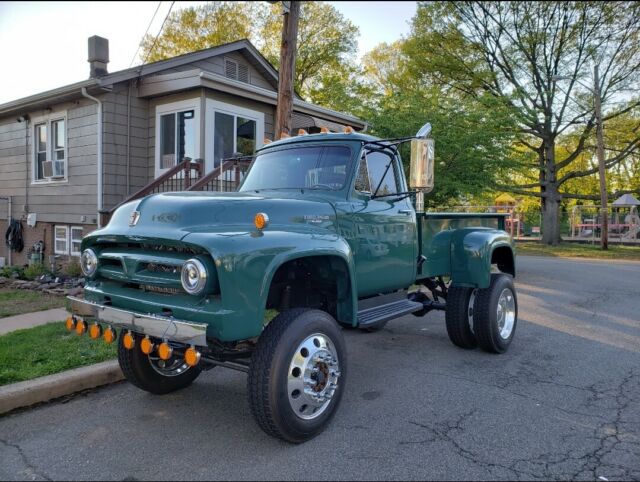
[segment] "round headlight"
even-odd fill
[[[95,252],[91,249],[87,249],[82,252],[81,259],[81,267],[83,274],[87,277],[92,277],[96,273],[98,265],[98,258]]]
[[[181,272],[181,280],[184,290],[188,293],[194,295],[200,294],[205,288],[207,281],[207,272],[203,263],[196,259],[190,259],[183,264]]]

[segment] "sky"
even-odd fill
[[[157,34],[172,2],[12,2],[0,1],[0,104],[86,79],[90,73],[87,61],[87,37],[98,35],[109,39],[110,55],[109,71],[113,72],[130,66],[142,37],[158,7],[158,12],[148,32]],[[409,33],[409,22],[416,10],[416,2],[329,2],[360,28],[359,57],[381,42],[391,42]],[[201,2],[175,2],[174,10],[196,5]],[[135,57],[134,65],[140,62]]]

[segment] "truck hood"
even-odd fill
[[[277,197],[248,193],[236,193],[181,192],[157,194],[124,205],[117,209],[108,225],[94,234],[99,235],[111,235],[141,238],[160,238],[178,241],[191,233],[216,232],[241,232],[256,231],[254,224],[255,215],[261,212],[267,214],[269,221],[268,230],[296,226],[300,228],[307,227],[316,229],[320,228],[335,232],[336,213],[331,203],[323,198],[309,194]],[[131,226],[132,215],[136,210],[139,214],[137,221]]]

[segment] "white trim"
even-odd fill
[[[208,98],[206,101],[206,121],[205,131],[206,135],[205,140],[205,172],[207,173],[212,171],[214,167],[215,118],[215,113],[220,112],[234,116],[234,127],[235,125],[235,118],[238,116],[256,121],[256,150],[263,146],[265,123],[265,113],[222,102]],[[234,136],[234,151],[237,149],[236,140]]]
[[[80,230],[81,233],[80,240],[81,243],[82,237],[84,230],[83,226],[71,226],[69,230],[69,251],[71,256],[76,256],[80,257],[81,253],[80,251],[74,251],[73,248],[73,231],[76,230]]]
[[[194,110],[194,124],[195,128],[194,139],[195,147],[194,145],[195,159],[201,158],[200,145],[200,97],[196,97],[191,99],[164,104],[157,105],[155,109],[155,157],[154,170],[156,178],[169,169],[160,169],[160,153],[161,145],[160,118],[162,115],[174,113],[176,114],[183,111]],[[179,140],[176,134],[176,142]],[[176,153],[177,156],[177,148]]]
[[[30,136],[32,140],[31,145],[31,185],[67,184],[69,176],[68,172],[69,166],[69,150],[68,125],[67,110],[52,112],[45,116],[36,117],[31,119],[31,131]],[[45,152],[45,161],[53,161],[53,131],[52,122],[64,120],[64,177],[58,178],[47,178],[37,179],[37,144],[36,129],[39,125],[44,124],[46,129],[47,141],[47,148]]]
[[[54,254],[67,255],[69,254],[69,226],[65,225],[54,225]],[[57,242],[65,240],[65,251],[59,251],[57,247]],[[60,227],[65,230],[65,235],[64,239],[57,236],[57,231]]]

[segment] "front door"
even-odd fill
[[[377,294],[408,287],[414,281],[416,249],[415,213],[408,198],[400,199],[391,195],[405,190],[398,159],[387,151],[379,150],[365,150],[360,161],[354,192],[344,228],[350,232],[344,234],[350,242],[354,254],[359,297]]]

